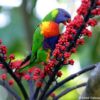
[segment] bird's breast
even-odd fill
[[[51,37],[58,36],[60,34],[59,29],[59,24],[56,23],[52,21],[44,21],[44,23],[43,21],[41,25],[40,23],[41,33],[42,35],[46,37]]]

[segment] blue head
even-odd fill
[[[61,23],[68,22],[70,21],[71,17],[69,13],[65,10],[60,8],[58,8],[59,11],[54,21],[55,22],[59,24]]]

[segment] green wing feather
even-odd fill
[[[41,46],[43,41],[43,35],[39,33],[41,32],[40,26],[38,26],[33,36],[33,40],[32,51],[32,56],[31,54],[30,62],[32,62],[34,58],[34,57],[38,50]]]

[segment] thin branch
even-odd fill
[[[3,58],[3,57],[0,56],[0,60],[7,70],[8,72],[13,78],[16,82],[20,89],[25,99],[25,100],[29,100],[29,98],[27,94],[25,89],[20,81],[17,77],[9,67],[8,65]]]
[[[15,100],[21,100],[21,99],[18,95],[10,86],[6,84],[2,81],[0,79],[0,85],[1,85],[7,89],[14,97],[15,98],[17,99]]]
[[[68,88],[61,93],[57,96],[53,98],[53,100],[57,100],[61,97],[69,92],[70,92],[75,89],[78,88],[85,86],[86,86],[86,83],[82,83],[82,84],[75,86],[71,88]]]
[[[36,88],[36,90],[32,98],[32,100],[36,100],[37,97],[39,93],[40,88]]]
[[[82,74],[93,69],[98,65],[96,64],[90,66],[86,68],[85,68],[82,70],[76,73],[71,75],[62,81],[60,82],[56,85],[51,88],[46,94],[44,98],[46,99],[52,92],[62,85],[69,81]]]
[[[30,100],[32,100],[34,94],[33,87],[32,76],[31,79],[28,81],[30,93]]]

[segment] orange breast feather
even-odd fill
[[[40,23],[41,33],[42,35],[43,33],[43,36],[47,37],[51,37],[58,36],[60,34],[59,29],[59,25],[56,23],[52,21],[45,21],[44,23],[43,21],[41,25]]]

